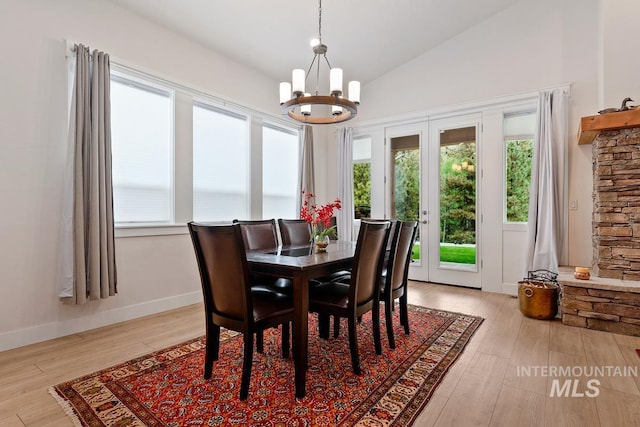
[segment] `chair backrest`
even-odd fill
[[[390,240],[392,241],[392,247],[387,266],[387,271],[385,287],[389,291],[399,289],[406,283],[411,256],[417,228],[417,221],[398,221],[394,229],[393,236]]]
[[[253,309],[250,294],[246,256],[239,225],[207,225],[190,222],[188,225],[195,252],[200,275],[206,312],[216,318],[225,320],[229,325],[242,330],[254,317],[248,313],[253,313]]]
[[[240,220],[234,219],[233,224],[239,224],[245,248],[247,251],[255,250],[275,249],[278,245],[276,223],[275,219],[263,220]]]
[[[390,225],[390,221],[378,222],[370,222],[362,221],[356,245],[352,270],[349,305],[352,307],[357,306],[361,306],[378,299],[379,293],[379,281],[382,270],[384,259],[384,249],[386,246],[389,235]]]
[[[383,222],[387,221],[391,223],[389,238],[387,241],[386,249],[387,253],[387,257],[388,257],[393,245],[393,237],[394,233],[396,230],[396,226],[399,221],[400,220],[394,219],[386,219],[368,218],[364,218],[366,219],[362,219],[362,221],[371,222]]]
[[[283,245],[305,245],[311,243],[311,225],[304,220],[300,219],[278,219],[278,225],[280,232],[281,240]]]

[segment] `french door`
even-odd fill
[[[429,280],[433,282],[481,288],[480,259],[480,245],[479,184],[478,149],[480,134],[481,118],[479,114],[452,118],[434,120],[429,123],[428,174],[428,198],[427,203],[429,215]]]
[[[413,125],[388,128],[386,134],[387,149],[389,154],[387,188],[390,195],[387,213],[390,217],[405,220],[415,220],[419,221],[418,234],[413,251],[409,274],[410,279],[481,288],[480,261],[478,174],[478,146],[480,134],[480,114],[429,121]]]

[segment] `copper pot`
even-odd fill
[[[519,306],[520,310],[525,316],[536,319],[546,320],[554,318],[558,311],[558,285],[554,283],[535,280],[526,280],[518,282],[518,292]]]

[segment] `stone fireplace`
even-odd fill
[[[590,280],[577,280],[571,270],[561,271],[559,279],[562,291],[561,302],[562,323],[569,325],[630,335],[640,336],[640,108],[629,111],[582,117],[579,144],[593,144],[593,219],[592,223],[593,249],[592,275]]]
[[[593,272],[595,276],[633,281],[640,281],[640,125],[634,127],[600,132],[593,142],[593,197],[594,201],[592,226],[593,230]]]

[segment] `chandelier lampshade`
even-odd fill
[[[293,69],[291,83],[287,82],[280,83],[280,103],[283,113],[295,120],[308,124],[327,124],[343,122],[355,118],[360,100],[360,82],[351,80],[348,84],[348,93],[346,99],[343,95],[343,70],[339,68],[332,68],[326,55],[327,46],[322,43],[322,0],[319,0],[319,23],[318,38],[311,41],[314,57],[307,71],[300,69]],[[323,95],[319,94],[319,83],[321,56],[323,57],[329,69],[329,95]],[[316,89],[313,95],[305,90],[305,83],[315,63],[316,69]],[[313,109],[312,106],[324,106],[324,108]],[[327,113],[330,107],[330,114]]]

